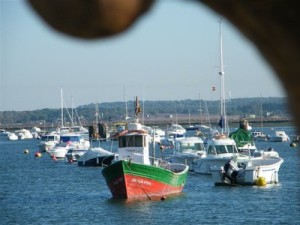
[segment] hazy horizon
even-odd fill
[[[104,102],[92,102],[79,105],[73,105],[73,108],[83,107],[92,104],[98,104],[99,108],[101,104],[114,103],[122,103],[125,105],[125,100],[116,100],[118,101]],[[61,105],[57,107],[50,107],[40,108],[28,110],[0,110],[0,112],[11,111],[31,111],[47,109],[61,109]],[[151,101],[149,102],[162,101],[185,101],[190,100],[195,101],[199,101],[200,99],[189,99],[171,100],[147,100],[139,99],[140,103],[140,104],[144,104],[141,102],[146,101],[144,102]],[[268,98],[287,98],[286,96],[280,97],[271,97],[273,96],[267,97],[261,97],[253,96],[255,97],[236,98],[226,99],[229,100],[241,99],[256,98],[263,98],[261,99]],[[72,103],[70,99],[70,102],[68,102],[64,101],[64,108],[72,108]],[[214,101],[219,101],[218,99],[208,100],[202,99],[201,98],[201,102]],[[135,100],[133,97],[132,99],[126,100],[127,103],[131,102],[131,103],[135,101]]]

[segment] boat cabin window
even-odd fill
[[[205,148],[204,149],[204,144],[202,143],[181,143],[180,150],[183,151],[189,149],[197,151],[200,150],[204,150]]]
[[[125,147],[144,147],[145,144],[144,137],[143,135],[134,135],[130,136],[123,136],[119,137],[119,146],[120,148]]]
[[[61,129],[60,127],[60,132],[62,133],[66,133],[70,132],[70,129],[66,127],[62,127]]]
[[[42,136],[41,139],[41,141],[52,141],[57,140],[53,137],[55,136]]]
[[[218,154],[222,154],[227,153],[227,151],[226,146],[222,145],[217,145],[215,146],[217,153]]]
[[[78,136],[62,136],[61,138],[61,142],[69,142],[67,141],[75,142],[79,142],[80,141]]]
[[[236,153],[238,152],[236,146],[234,145],[214,145],[216,146],[210,145],[212,146],[209,146],[208,150],[208,154],[217,154],[232,153]]]
[[[210,145],[212,146],[209,146],[208,150],[208,154],[216,154],[216,150],[214,146]]]
[[[205,150],[204,144],[202,143],[195,143],[195,149],[198,150]]]
[[[235,145],[228,145],[226,146],[227,148],[228,153],[238,153],[238,151]]]
[[[81,132],[80,127],[72,127],[71,130],[71,132],[80,132],[80,130]]]

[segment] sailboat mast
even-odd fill
[[[201,97],[199,93],[199,106],[200,120],[200,125],[202,125],[202,112],[203,112],[201,104]]]
[[[73,97],[72,95],[71,97],[71,120],[72,126],[75,126],[74,121],[74,105],[73,100],[74,102]]]
[[[61,127],[64,127],[64,122],[63,107],[63,91],[61,87]]]
[[[263,117],[262,104],[262,96],[259,97],[261,97],[260,100],[260,116],[261,130],[262,132],[263,126]]]
[[[97,126],[99,122],[98,117],[99,119],[99,112],[98,103],[96,103],[95,106],[95,118],[96,124]]]
[[[126,92],[124,87],[124,97],[125,111],[125,121],[127,121],[128,117],[127,101],[126,96]]]
[[[226,106],[225,85],[224,78],[225,74],[224,69],[223,54],[223,50],[222,31],[222,17],[219,21],[219,28],[220,46],[220,69],[219,73],[220,77],[220,107],[221,119],[222,127],[221,125],[222,131],[223,134],[223,131],[227,132],[227,125],[226,110]]]

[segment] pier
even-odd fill
[[[200,120],[199,116],[179,115],[175,118],[172,118],[164,116],[155,117],[151,118],[140,118],[141,123],[147,126],[156,126],[164,128],[173,123],[178,123],[185,127],[198,124],[209,125],[212,127],[217,127],[220,117],[219,115],[214,115],[210,116],[210,121]],[[288,117],[268,117],[263,119],[259,118],[246,118],[249,122],[252,127],[257,127],[288,126],[293,125],[294,123],[293,119]],[[38,127],[43,130],[47,130],[55,128],[60,126],[60,124],[29,122],[31,123],[2,124],[1,123],[0,128],[5,130],[12,131],[22,129],[30,129],[34,127]],[[242,118],[239,116],[227,116],[227,120],[229,124],[229,127],[238,127],[239,121]],[[112,122],[100,121],[108,124],[109,126],[113,127],[118,124],[125,124],[125,121],[118,121],[110,121]],[[84,127],[88,127],[92,125],[94,121],[88,122],[90,121],[83,121],[82,124]],[[68,126],[68,124],[65,125]]]

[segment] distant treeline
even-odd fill
[[[172,101],[140,101],[140,104],[143,110],[143,116],[148,118],[163,117],[181,115],[198,115],[201,113],[204,115],[217,115],[220,111],[220,101],[193,100],[187,99],[188,100]],[[73,109],[69,108],[64,110],[64,124],[69,123],[72,117],[74,122],[78,124],[78,118],[83,124],[91,123],[96,120],[98,114],[98,120],[115,122],[116,121],[125,121],[125,116],[134,117],[134,101],[129,101],[127,102],[114,102],[108,103],[90,104],[77,107]],[[288,106],[288,102],[287,98],[270,97],[268,98],[241,98],[228,100],[226,104],[226,112],[228,116],[238,115],[243,116],[256,115],[256,117],[267,116],[290,117],[290,112]],[[40,109],[42,110],[24,111],[0,111],[0,122],[2,125],[32,123],[43,124],[43,123],[57,125],[61,124],[61,109]]]

